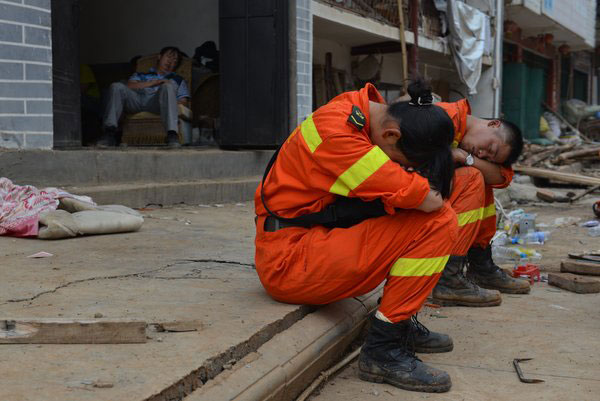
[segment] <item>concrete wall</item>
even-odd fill
[[[596,0],[543,0],[541,4],[542,13],[553,19],[565,27],[583,38],[588,46],[594,47],[595,43],[596,7]]]
[[[13,0],[0,2],[0,148],[50,148],[52,144],[53,121],[52,116],[52,64],[50,0]]]
[[[473,115],[484,118],[492,118],[494,110],[494,92],[493,88],[494,68],[483,66],[481,76],[476,88],[478,93],[468,97],[472,110]]]
[[[218,0],[179,0],[170,3],[157,0],[80,0],[81,14],[81,48],[80,53],[82,62],[88,64],[118,62],[126,62],[136,55],[144,55],[156,52],[165,46],[172,45],[177,46],[191,57],[196,47],[208,40],[213,40],[218,44]]]
[[[296,91],[297,124],[301,123],[312,111],[312,75],[313,53],[313,32],[311,0],[296,0],[296,7],[295,31],[296,39],[296,72],[297,76]]]

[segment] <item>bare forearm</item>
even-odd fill
[[[483,159],[472,156],[474,161],[471,167],[477,168],[482,173],[485,183],[489,185],[496,185],[504,183],[505,179],[501,172],[501,166]],[[466,165],[466,160],[469,153],[459,148],[457,148],[452,150],[453,157],[455,162],[462,165]]]
[[[189,99],[187,98],[183,98],[178,100],[178,104],[180,104],[184,106],[189,108]]]
[[[489,162],[485,160],[474,157],[474,162],[473,167],[477,168],[482,173],[485,183],[489,185],[495,185],[502,184],[505,180],[504,176],[501,173],[501,167],[497,164]]]

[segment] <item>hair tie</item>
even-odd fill
[[[416,103],[414,99],[412,99],[409,103],[410,105],[417,106],[425,106],[432,105],[433,103],[433,99],[432,95],[428,95],[423,97],[419,96],[416,100]]]

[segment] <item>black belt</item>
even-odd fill
[[[279,230],[283,228],[294,227],[300,227],[299,225],[282,221],[276,218],[271,216],[267,216],[264,223],[264,231],[267,232],[274,232]]]

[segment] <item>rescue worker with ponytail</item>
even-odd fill
[[[255,196],[256,222],[256,270],[265,289],[275,299],[285,303],[320,305],[368,293],[385,281],[382,300],[374,316],[359,358],[359,377],[364,380],[389,383],[408,391],[442,392],[450,390],[451,380],[447,372],[428,366],[415,356],[415,352],[447,352],[452,350],[453,342],[449,336],[429,331],[416,319],[416,315],[436,284],[450,256],[466,253],[475,238],[479,225],[473,224],[458,229],[456,213],[483,207],[484,198],[482,175],[474,168],[459,168],[455,174],[451,145],[454,138],[454,125],[444,109],[432,104],[431,89],[419,79],[409,86],[410,101],[387,105],[374,86],[368,84],[360,90],[341,94],[308,116],[290,135],[271,160]]]

